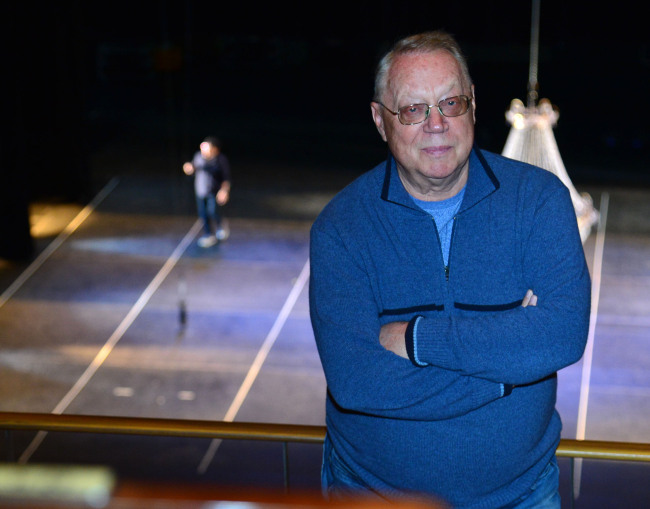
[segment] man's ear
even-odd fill
[[[376,102],[371,102],[371,112],[373,120],[380,135],[384,141],[388,141],[387,140],[382,112],[380,111],[382,107]]]
[[[472,98],[473,96],[472,103],[472,112],[474,123],[475,125],[476,123],[476,101],[475,88],[473,84],[471,87]]]

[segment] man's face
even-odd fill
[[[215,157],[219,152],[217,147],[208,142],[205,141],[200,144],[200,150],[202,155],[205,159],[209,159]]]
[[[412,125],[402,125],[397,117],[375,102],[371,105],[373,118],[380,134],[387,143],[398,164],[398,169],[408,191],[422,196],[435,187],[444,187],[446,182],[466,181],[469,155],[473,144],[475,116],[473,102],[468,112],[458,117],[443,117],[435,107],[431,108],[429,116],[423,123]],[[389,72],[388,85],[381,100],[391,110],[396,111],[401,107],[417,103],[436,105],[440,100],[457,95],[473,96],[473,89],[464,80],[460,67],[454,57],[444,49],[432,53],[410,54],[398,56]]]

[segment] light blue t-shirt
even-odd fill
[[[461,191],[454,196],[445,200],[439,201],[424,201],[411,197],[416,205],[428,213],[433,217],[438,233],[441,244],[443,257],[445,266],[447,266],[448,262],[451,238],[453,227],[454,218],[459,209],[464,196],[465,186]]]

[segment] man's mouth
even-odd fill
[[[450,146],[440,146],[426,147],[422,149],[423,152],[433,157],[438,157],[446,154],[451,148]]]

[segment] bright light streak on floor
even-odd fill
[[[202,221],[198,219],[148,286],[120,324],[97,354],[91,363],[73,386],[53,410],[51,414],[62,414],[83,389],[108,357],[115,346],[135,320],[152,296],[169,274],[202,227]],[[40,431],[19,458],[18,463],[25,464],[37,449],[48,434],[44,431]]]
[[[301,272],[283,306],[275,322],[268,334],[249,370],[249,371],[225,416],[223,422],[233,422],[260,371],[263,364],[293,308],[298,298],[309,278],[310,266],[308,258]],[[198,473],[203,474],[207,469],[218,449],[222,439],[213,439],[204,456],[197,468]]]
[[[591,311],[588,338],[583,359],[582,375],[580,389],[580,394],[577,423],[576,440],[585,440],[586,430],[587,414],[593,357],[594,339],[597,320],[600,295],[603,256],[609,199],[609,194],[605,192],[601,195],[600,218],[596,238],[592,279]],[[574,498],[579,498],[582,468],[582,458],[576,458],[574,465],[573,490]]]

